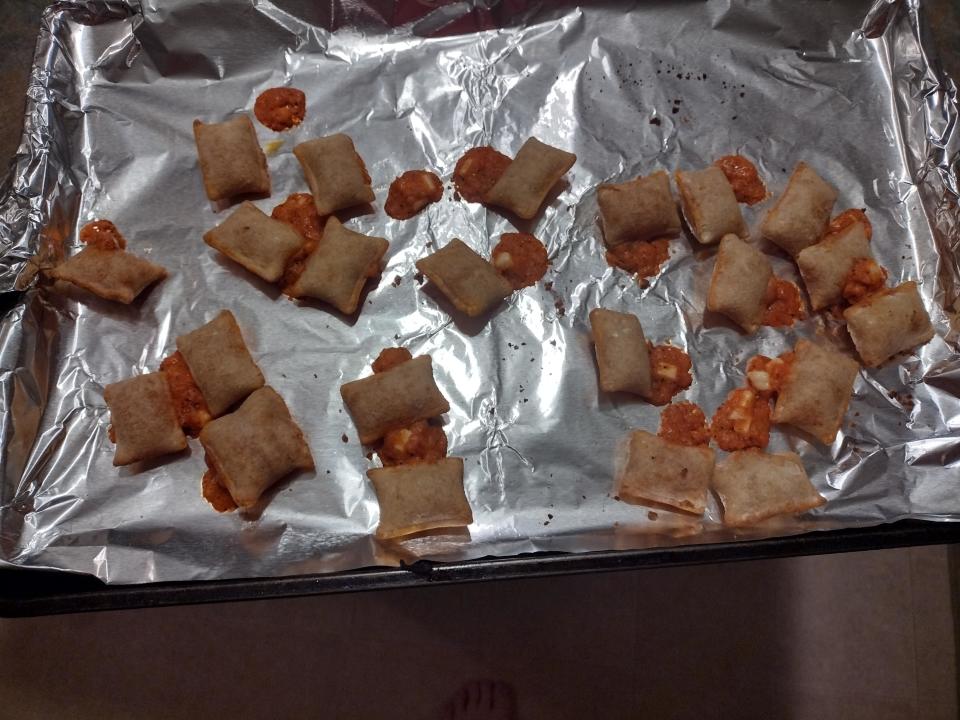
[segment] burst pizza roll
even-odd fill
[[[203,235],[204,242],[216,249],[252,273],[269,282],[275,282],[281,278],[287,262],[303,244],[303,238],[292,226],[268,216],[247,200],[225,220]]]
[[[652,384],[649,351],[639,319],[635,315],[598,308],[590,312],[590,320],[598,367],[600,387],[605,392],[628,392],[645,397],[650,395]]]
[[[715,455],[713,450],[704,446],[686,446],[675,444],[642,430],[636,430],[630,436],[627,463],[618,480],[616,490],[618,496],[625,501],[640,504],[655,503],[699,515],[705,511],[708,490],[714,470]]]
[[[377,538],[392,539],[431,529],[469,526],[473,521],[472,511],[463,489],[463,460],[459,458],[446,458],[434,463],[423,463],[371,469],[367,473],[374,486],[380,506],[380,519],[376,532]]]
[[[235,412],[212,421],[205,426],[198,437],[207,455],[207,461],[238,506],[244,508],[253,507],[268,488],[294,471],[314,469],[314,465],[310,450],[299,427],[292,418],[284,401],[273,388],[265,386],[252,393]]]
[[[839,232],[828,236],[821,241],[800,251],[797,257],[797,262],[814,310],[820,310],[842,301],[844,283],[858,258],[873,258],[864,225],[857,221]]]
[[[669,175],[663,171],[658,171],[650,175],[620,184],[604,184],[599,186],[597,194],[603,234],[606,245],[612,247],[628,241],[643,241],[665,236],[674,236],[681,232],[681,224],[676,204],[670,188]]]
[[[90,245],[48,272],[51,278],[68,282],[105,299],[129,305],[144,289],[167,276],[167,271],[162,267],[123,250],[106,250]]]
[[[187,447],[187,440],[178,421],[166,376],[162,373],[154,372],[105,386],[104,399],[109,408],[116,444],[113,465],[121,466],[181,451]]]
[[[345,314],[351,314],[356,311],[363,286],[369,278],[377,275],[380,270],[380,263],[388,247],[388,242],[385,238],[368,236],[346,229],[335,216],[331,216],[325,224],[322,240],[307,259],[302,272],[294,283],[286,291],[292,297],[311,297],[329,303]]]
[[[837,191],[804,162],[799,162],[792,174],[786,189],[766,216],[761,227],[761,235],[794,256],[805,248],[819,241],[828,224],[831,212],[837,197]]]
[[[869,367],[879,366],[897,353],[925,344],[934,336],[934,330],[919,293],[916,282],[910,281],[891,289],[872,295],[845,310],[844,314],[849,332],[865,365]]]
[[[859,369],[859,363],[838,351],[820,346],[806,340],[799,340],[795,347],[793,360],[789,364],[773,410],[772,419],[775,423],[789,424],[812,435],[827,445],[832,443],[842,423]]]
[[[435,383],[430,356],[420,356],[382,372],[342,385],[340,389],[341,395],[356,425],[361,443],[369,444],[383,437],[387,432],[407,426],[419,420],[424,420],[443,414],[449,410],[449,404]]]
[[[713,486],[723,505],[724,523],[729,526],[740,527],[754,524],[771,517],[789,513],[801,513],[820,506],[826,502],[809,480],[799,457],[795,453],[768,454],[756,449],[732,452],[725,460],[717,465],[713,477]]]
[[[205,191],[210,201],[218,201],[249,193],[266,194],[270,193],[270,179],[267,168],[266,158],[258,142],[253,124],[248,116],[243,115],[221,123],[204,123],[195,119],[193,129]]]
[[[697,240],[703,244],[714,244],[726,235],[731,234],[741,237],[746,237],[747,231],[734,191],[724,172],[719,167],[712,166],[699,171],[677,171],[675,177],[684,214]]]
[[[217,417],[264,385],[264,377],[249,352],[234,316],[230,311],[224,310],[208,323],[193,331],[177,338],[176,345],[184,360],[212,415]]]
[[[522,219],[531,219],[537,214],[550,190],[573,165],[576,160],[576,155],[551,146],[531,137],[525,142],[500,178],[487,193],[484,199],[487,203],[508,209]]]
[[[496,306],[513,291],[512,285],[499,274],[491,263],[480,256],[459,239],[454,239],[444,247],[432,254],[417,261],[415,265],[453,304],[457,309],[472,317],[480,316]]]
[[[708,293],[706,306],[708,310],[720,313],[730,318],[748,333],[752,333],[760,326],[766,305],[765,299],[768,283],[773,274],[772,268],[767,256],[735,235],[731,234],[724,237],[721,241]]]
[[[373,202],[375,197],[364,162],[357,152],[351,138],[344,134],[336,134],[304,142],[295,146],[293,152],[300,163],[314,199],[319,216],[325,216],[342,209]]]

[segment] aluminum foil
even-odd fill
[[[459,559],[540,551],[580,551],[710,542],[888,522],[903,518],[960,520],[960,350],[957,329],[960,231],[955,86],[941,71],[923,30],[921,2],[710,1],[619,3],[343,0],[331,2],[148,0],[139,5],[114,2],[55,3],[44,16],[28,93],[24,138],[0,199],[0,288],[11,307],[0,324],[0,465],[0,557],[4,563],[91,573],[112,584],[338,571],[417,558]],[[599,395],[586,316],[597,305],[639,313],[650,340],[678,344],[694,359],[694,385],[682,395],[712,414],[729,390],[744,383],[744,362],[755,353],[779,354],[803,336],[846,342],[837,329],[815,316],[786,331],[766,327],[750,338],[702,316],[713,259],[686,236],[674,241],[663,273],[644,286],[606,264],[597,219],[596,186],[663,169],[698,168],[729,152],[753,157],[772,192],[780,192],[794,163],[805,159],[841,190],[837,208],[865,207],[875,227],[874,250],[894,281],[917,279],[938,335],[924,347],[879,370],[861,371],[842,433],[829,449],[775,428],[769,450],[795,449],[828,504],[814,513],[737,533],[722,527],[714,500],[701,521],[620,502],[611,494],[617,445],[631,428],[657,429],[659,408]],[[282,135],[256,126],[269,157],[274,195],[256,203],[266,211],[306,185],[291,148],[305,139],[340,131],[351,134],[375,181],[376,212],[351,218],[348,227],[390,239],[386,268],[357,317],[343,317],[317,304],[296,305],[210,249],[200,236],[225,216],[205,200],[190,127],[194,117],[214,122],[251,109],[258,93],[277,84],[301,88],[309,99],[303,125]],[[199,495],[204,453],[194,440],[189,453],[136,470],[112,468],[104,385],[157,367],[179,336],[226,307],[237,315],[256,360],[306,432],[318,469],[281,484],[261,515],[217,514]],[[544,282],[515,294],[486,322],[451,320],[446,302],[418,284],[413,261],[457,236],[486,256],[511,223],[498,212],[447,195],[412,221],[394,222],[381,210],[390,181],[402,171],[429,167],[446,179],[468,147],[490,144],[512,155],[529,135],[577,153],[578,161],[542,216],[525,227],[547,244],[552,264]],[[379,508],[365,473],[370,464],[339,398],[338,386],[365,373],[381,348],[396,343],[433,356],[437,381],[452,406],[444,422],[452,454],[465,458],[465,487],[476,517],[470,528],[388,545],[373,540]],[[93,218],[111,218],[128,237],[131,250],[167,267],[172,275],[129,308],[38,285],[30,261],[42,248],[76,249],[77,228]],[[793,263],[775,254],[775,271],[797,281]],[[770,201],[744,213],[754,229]]]

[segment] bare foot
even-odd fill
[[[497,681],[484,680],[467,683],[454,695],[445,707],[443,715],[444,720],[516,720],[516,707],[513,689],[510,685]]]

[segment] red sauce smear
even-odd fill
[[[385,205],[385,211],[390,217],[400,220],[410,219],[428,205],[441,199],[443,192],[443,185],[438,176],[432,172],[423,170],[406,171],[391,183]]]
[[[445,457],[447,452],[447,440],[441,427],[430,425],[426,420],[420,420],[407,427],[391,431],[386,434],[381,445],[377,451],[385,467],[398,465],[436,462]]]
[[[774,359],[761,355],[751,358],[747,365],[747,377],[749,387],[761,397],[767,399],[778,393],[784,382],[795,356],[793,352],[787,352]]]
[[[670,402],[673,396],[692,385],[692,377],[690,373],[691,363],[689,356],[678,348],[668,345],[651,346],[650,345],[650,357],[652,380],[652,388],[649,400],[653,405],[664,405]]]
[[[126,248],[126,241],[116,226],[110,220],[98,219],[85,224],[80,230],[79,240],[89,246],[108,251],[117,250],[122,250]]]
[[[858,258],[845,279],[842,291],[844,300],[851,305],[860,302],[866,298],[884,289],[888,274],[886,270],[870,258]]]
[[[280,87],[267,89],[257,97],[254,107],[254,113],[257,119],[265,126],[275,131],[284,131],[300,124],[305,116],[306,104],[305,94],[297,89]]]
[[[839,214],[831,220],[824,234],[824,237],[838,233],[855,223],[859,222],[863,224],[865,229],[865,233],[868,240],[872,239],[872,226],[866,215],[865,209],[850,208],[844,211]]]
[[[509,157],[488,146],[482,146],[468,150],[458,161],[453,174],[453,179],[457,192],[466,200],[470,202],[483,202],[486,195],[500,178],[512,161]]]
[[[711,422],[711,435],[719,447],[726,451],[735,451],[753,447],[758,448],[765,448],[769,441],[770,419],[770,408],[768,400],[750,388],[739,388],[730,392],[724,402],[717,410]]]
[[[201,486],[202,497],[210,503],[217,512],[229,512],[237,509],[238,507],[229,492],[222,484],[219,473],[215,469],[211,468],[206,471],[202,477]]]
[[[547,249],[535,236],[525,233],[508,233],[503,235],[492,253],[492,262],[497,271],[516,289],[532,286],[545,275],[548,264]]]
[[[658,436],[671,443],[687,446],[705,446],[709,444],[710,432],[707,427],[705,415],[699,406],[690,402],[682,402],[669,405],[662,411]]]
[[[763,200],[767,195],[766,189],[754,164],[746,158],[740,155],[728,155],[718,159],[714,164],[721,169],[733,188],[737,201],[751,205],[755,204]]]
[[[669,241],[665,239],[657,239],[652,241],[628,241],[606,250],[606,260],[611,266],[620,268],[637,276],[638,281],[643,281],[658,274],[662,265],[669,257]]]
[[[774,327],[787,327],[792,325],[795,321],[804,317],[804,309],[799,288],[793,283],[774,276],[768,283],[765,300],[767,305],[762,318],[762,324]]]
[[[308,193],[296,193],[291,195],[282,203],[274,208],[271,213],[271,217],[292,226],[304,239],[304,243],[298,251],[291,257],[286,266],[284,274],[280,284],[282,288],[288,288],[297,280],[302,273],[307,259],[317,246],[322,236],[322,220],[317,212],[313,197]]]
[[[412,354],[405,348],[396,347],[392,348],[384,348],[372,364],[372,369],[375,374],[385,372],[403,363],[412,359]]]
[[[177,351],[161,362],[160,371],[164,373],[170,390],[179,423],[190,436],[196,437],[205,424],[212,420],[212,416],[200,390],[195,381],[181,353]]]

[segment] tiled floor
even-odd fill
[[[504,677],[517,687],[522,718],[627,718],[902,719],[938,720],[957,717],[956,664],[946,549],[939,547],[769,561],[250,603],[0,621],[0,716],[7,718],[433,718],[441,701],[468,678]]]

